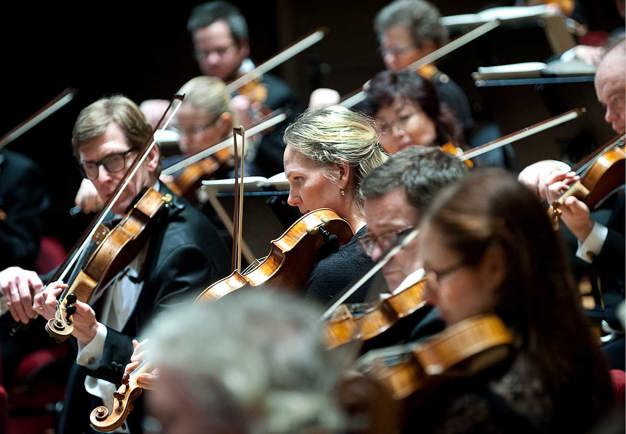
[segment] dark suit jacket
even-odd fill
[[[0,269],[16,265],[29,269],[33,268],[36,257],[39,251],[39,246],[42,229],[43,212],[48,208],[48,198],[38,170],[34,163],[25,157],[12,151],[4,150],[0,152]]]
[[[169,307],[198,293],[211,283],[228,274],[226,249],[215,228],[201,213],[179,197],[173,196],[174,200],[161,215],[154,228],[149,243],[146,258],[141,275],[143,286],[133,312],[123,330],[119,332],[107,327],[107,335],[100,367],[94,371],[75,365],[71,374],[65,405],[58,432],[71,433],[79,433],[87,430],[89,414],[94,405],[100,405],[98,400],[87,393],[84,389],[84,379],[86,374],[107,380],[120,385],[124,367],[129,361],[133,350],[131,340],[139,335],[155,313],[161,309]],[[141,406],[138,402],[128,422],[132,432],[141,432]],[[100,309],[99,302],[94,307],[97,313]],[[161,187],[161,192],[166,192],[165,187]]]

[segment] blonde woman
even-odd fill
[[[355,235],[352,240],[318,262],[311,275],[306,287],[306,295],[324,303],[331,301],[342,290],[364,274],[373,264],[358,243],[358,238],[366,233],[360,188],[361,181],[371,170],[384,162],[387,157],[379,143],[375,125],[371,119],[340,106],[332,106],[327,108],[305,112],[284,132],[285,149],[284,156],[285,174],[290,186],[288,202],[302,213],[325,207],[332,209],[349,223]],[[350,301],[362,301],[368,288],[366,284]]]

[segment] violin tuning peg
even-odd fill
[[[69,293],[71,294],[67,295],[66,300],[67,304],[72,305],[70,304],[74,304],[77,300],[77,298],[75,294],[73,293]]]
[[[66,308],[66,313],[68,317],[72,315],[76,312],[76,307],[72,305],[67,307]]]

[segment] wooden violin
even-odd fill
[[[612,139],[609,143],[602,146],[599,152],[593,154],[581,163],[576,172],[581,178],[569,186],[568,190],[552,203],[549,209],[549,214],[555,227],[558,228],[558,223],[561,213],[560,207],[567,197],[574,196],[582,201],[593,211],[602,201],[618,188],[624,185],[625,169],[625,136],[623,135]]]
[[[227,169],[232,167],[233,154],[232,149],[227,147],[221,149],[204,159],[191,164],[182,170],[183,171],[172,180],[165,183],[175,194],[184,197],[193,201],[195,195],[203,180],[219,177]]]
[[[422,295],[426,279],[420,279],[382,299],[376,303],[345,304],[340,306],[325,326],[325,337],[328,348],[331,349],[348,343],[355,340],[365,341],[378,336],[389,329],[399,320],[409,316],[425,305]]]
[[[242,273],[236,270],[227,277],[216,282],[207,288],[197,297],[196,301],[212,301],[220,298],[244,286],[250,286],[254,287],[266,284],[277,288],[289,290],[298,290],[303,288],[313,267],[317,261],[319,251],[330,242],[338,246],[343,245],[351,239],[353,234],[349,224],[332,210],[324,207],[310,212],[302,216],[295,222],[278,238],[271,241],[270,251],[265,258]]]
[[[339,245],[344,244],[353,237],[349,224],[330,209],[319,209],[305,214],[279,237],[271,242],[272,246],[270,252],[264,260],[254,266],[248,271],[241,273],[236,269],[231,275],[219,280],[204,290],[194,301],[195,303],[213,301],[241,288],[266,284],[280,289],[297,290],[303,287],[317,258],[318,251],[330,241]],[[133,371],[123,378],[123,383],[114,394],[114,403],[111,411],[105,406],[99,406],[92,410],[90,417],[91,424],[100,431],[110,432],[121,426],[132,409],[132,403],[143,389],[136,383],[137,376],[151,370],[151,365],[144,361]]]
[[[163,195],[150,187],[143,195],[126,216],[111,230],[101,224],[94,237],[97,246],[68,289],[64,291],[59,301],[54,318],[49,320],[46,325],[46,331],[58,340],[63,340],[73,332],[72,317],[73,311],[67,307],[77,301],[88,302],[94,291],[108,281],[123,269],[139,252],[144,245],[151,225],[157,215],[172,198],[169,194]]]
[[[357,366],[359,370],[376,378],[388,387],[395,399],[404,399],[417,392],[444,380],[462,377],[469,377],[508,358],[512,351],[513,335],[496,315],[481,315],[467,319],[449,327],[444,331],[421,343],[371,351],[357,361]]]

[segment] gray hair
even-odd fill
[[[420,49],[426,41],[432,41],[438,47],[444,45],[448,40],[448,34],[447,29],[440,23],[440,14],[437,8],[429,2],[421,0],[396,0],[379,11],[375,18],[374,27],[379,41],[382,39],[383,33],[393,26],[400,26],[408,28],[410,30],[414,44]]]
[[[215,77],[201,76],[192,78],[188,81],[179,89],[178,93],[185,94],[184,104],[188,104],[195,108],[201,109],[205,111],[209,114],[215,117],[219,116],[224,113],[230,113],[230,96],[226,89],[225,84],[219,79]]]
[[[360,184],[363,178],[372,170],[384,162],[387,156],[379,142],[379,137],[373,120],[366,116],[352,111],[342,106],[331,106],[322,109],[306,111],[292,124],[287,127],[284,134],[284,142],[308,158],[325,166],[329,166],[341,163],[347,163],[354,169],[353,188],[357,205],[362,202],[359,194]]]
[[[245,19],[237,7],[225,1],[215,1],[200,4],[193,8],[187,23],[187,28],[190,33],[219,21],[224,21],[228,26],[235,43],[240,47],[243,41],[248,41],[248,28]]]
[[[361,186],[361,193],[365,199],[377,199],[398,188],[403,188],[410,205],[421,211],[425,211],[439,191],[444,187],[464,177],[468,172],[466,165],[458,158],[442,151],[437,147],[425,147],[411,146],[393,155],[384,163],[372,171],[364,180]]]
[[[152,323],[145,335],[148,359],[155,365],[184,373],[188,380],[186,386],[212,423],[232,428],[235,422],[244,433],[265,434],[302,432],[309,428],[325,428],[332,432],[343,427],[345,420],[333,396],[333,390],[340,374],[352,360],[346,352],[328,352],[323,341],[319,309],[300,299],[262,289],[232,294],[214,303],[194,304],[161,313]]]

